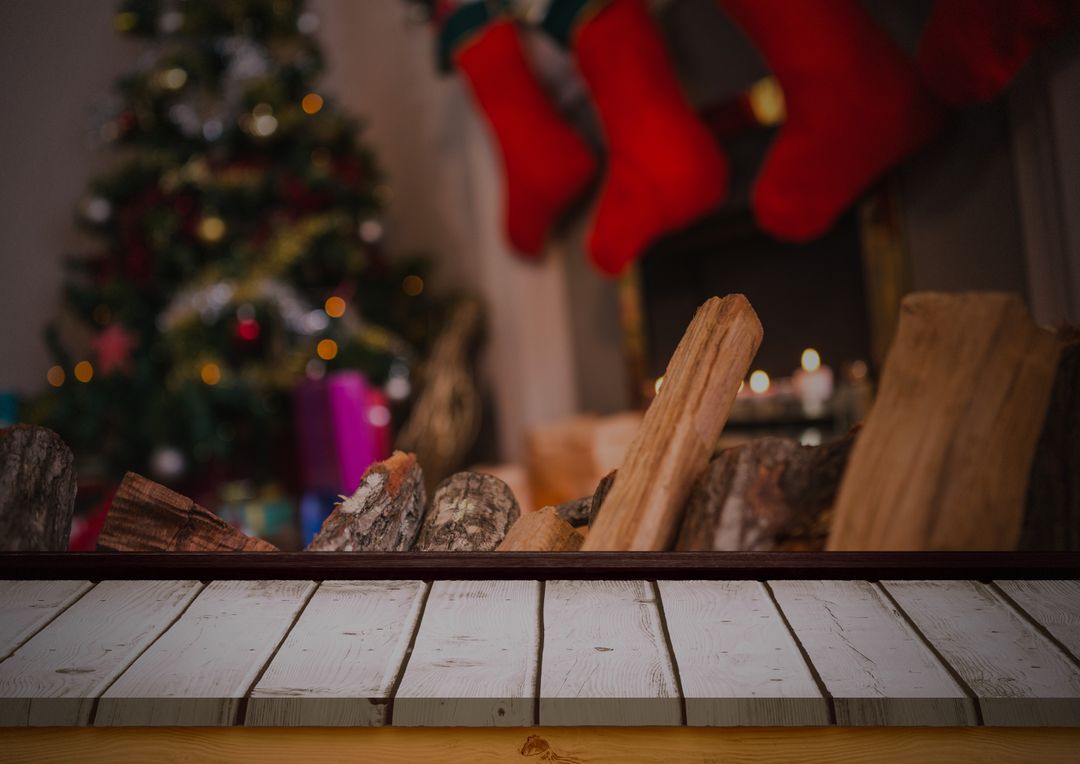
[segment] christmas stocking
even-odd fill
[[[918,50],[918,65],[928,87],[945,102],[954,105],[967,105],[990,100],[1005,88],[1038,46],[1080,15],[1080,3],[1075,0],[937,0],[921,38]]]
[[[881,174],[932,138],[940,128],[939,110],[919,82],[915,68],[867,15],[857,0],[720,0],[720,4],[751,38],[780,83],[786,103],[787,118],[767,156],[754,186],[752,202],[759,227],[779,238],[796,241],[811,240],[828,230],[839,215]]]
[[[664,44],[641,0],[553,0],[543,26],[572,51],[593,98],[608,147],[608,167],[588,243],[589,255],[599,270],[612,275],[620,273],[653,239],[683,226],[719,205],[727,190],[727,162],[682,95]]]
[[[456,8],[442,26],[441,45],[468,83],[476,101],[488,120],[501,153],[504,175],[505,223],[509,241],[521,253],[531,256],[539,255],[549,228],[565,208],[585,190],[596,171],[596,160],[582,138],[561,118],[529,67],[513,21],[490,12],[488,3],[473,3]]]

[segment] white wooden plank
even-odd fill
[[[1034,620],[1042,626],[1070,651],[1073,657],[1080,660],[1080,580],[1019,581],[1006,580],[995,582],[1006,594]]]
[[[547,582],[544,594],[544,637],[539,700],[541,725],[680,725],[681,707],[674,670],[651,583],[644,581],[555,580]]]
[[[287,632],[316,584],[306,581],[215,581],[207,586],[179,620],[138,659],[100,698],[94,726],[163,725],[228,726],[235,722],[238,706]]]
[[[1066,658],[1065,654],[1028,623],[988,587],[973,581],[896,581],[882,583],[915,624],[977,696],[985,724],[1007,726],[1080,726],[1080,670]]]
[[[772,581],[768,582],[781,609],[833,701],[838,726],[975,725],[975,705],[931,651],[875,586],[865,581]]]
[[[427,586],[422,581],[328,581],[321,584],[251,694],[247,707],[245,724],[249,726],[380,726],[386,723],[389,697],[417,623]]]
[[[65,608],[93,586],[88,581],[72,581],[68,580],[44,581],[0,581],[0,660],[6,657]]]
[[[539,583],[532,581],[436,581],[432,585],[411,655],[393,702],[392,723],[396,726],[524,726],[533,724],[535,708],[535,689],[539,651]]]
[[[829,724],[829,707],[764,585],[756,581],[671,581],[657,581],[686,706],[688,726],[808,726]]]
[[[169,626],[198,593],[202,585],[194,581],[106,581],[97,585],[28,641],[0,666],[0,726],[51,726],[88,724],[94,701],[125,668],[156,638]]]

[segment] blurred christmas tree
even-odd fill
[[[51,388],[37,403],[37,418],[60,433],[81,458],[94,457],[89,470],[111,478],[136,469],[170,483],[214,471],[264,479],[282,463],[281,443],[291,443],[290,391],[301,381],[339,369],[357,369],[397,400],[409,395],[408,375],[428,332],[433,305],[424,293],[425,264],[390,260],[379,249],[384,191],[372,154],[361,141],[359,125],[341,112],[315,84],[323,63],[313,34],[319,21],[299,0],[126,0],[114,18],[117,31],[143,40],[146,50],[137,71],[118,80],[118,109],[101,128],[117,159],[109,172],[93,181],[79,212],[79,222],[102,243],[94,252],[72,259],[64,294],[66,319],[50,327],[47,338],[57,362],[47,375]]]

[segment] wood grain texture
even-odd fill
[[[407,726],[523,726],[533,724],[535,708],[535,689],[539,651],[539,627],[540,585],[534,581],[436,581],[432,585],[413,649],[393,703],[392,724]]]
[[[65,608],[93,586],[87,581],[68,580],[42,581],[4,581],[0,582],[0,637],[0,660],[6,657]]]
[[[144,653],[100,698],[95,722],[97,726],[143,725],[148,726],[218,726],[235,724],[238,706],[275,650],[315,586],[314,582],[288,581],[216,581],[209,584],[176,623]]]
[[[0,550],[67,551],[76,492],[76,476],[72,451],[58,434],[46,428],[34,425],[19,424],[0,428]]]
[[[414,455],[398,451],[385,460],[372,465],[366,470],[356,491],[337,505],[319,530],[305,551],[405,551],[411,548],[416,539],[426,506],[426,496],[422,471]]]
[[[662,601],[670,639],[680,677],[689,726],[808,726],[829,724],[829,708],[790,633],[762,583],[754,581],[657,581]]]
[[[770,581],[768,585],[828,693],[832,695],[837,725],[931,726],[976,724],[975,709],[969,697],[877,588],[868,582],[817,581]]]
[[[444,480],[435,491],[430,508],[425,517],[415,546],[415,550],[427,552],[436,551],[475,552],[495,550],[510,528],[520,515],[520,508],[512,491],[503,481],[492,475],[468,472],[459,472]]]
[[[421,581],[327,581],[320,585],[251,694],[244,723],[250,726],[377,726],[387,723],[388,700],[418,621],[427,586]]]
[[[1018,297],[989,293],[942,294],[921,293],[904,298],[898,334],[886,360],[877,397],[854,448],[840,488],[828,548],[832,550],[1014,550],[1019,540],[1027,485],[1036,443],[1046,413],[1062,344],[1050,333],[1035,326]]]
[[[544,594],[544,638],[539,700],[541,725],[676,725],[681,723],[681,706],[673,664],[650,581],[586,581],[558,580],[547,582]]]
[[[583,539],[567,521],[557,514],[555,508],[548,506],[535,511],[523,513],[511,527],[496,550],[506,552],[545,552],[577,551],[581,547]]]
[[[1020,607],[1034,620],[1042,626],[1070,651],[1073,657],[1080,660],[1080,581],[1073,580],[1041,581],[1004,580],[995,582],[1010,599],[1014,605]]]
[[[336,762],[438,762],[442,764],[501,764],[508,762],[563,764],[670,764],[674,762],[769,764],[794,761],[822,764],[869,761],[902,764],[985,761],[1006,764],[1074,764],[1080,743],[1080,729],[961,728],[691,728],[578,727],[425,729],[421,728],[236,728],[77,728],[0,730],[0,746],[6,762],[37,764],[80,762],[152,761],[157,762],[223,761],[262,764],[303,761]]]
[[[988,587],[974,581],[904,582],[890,581],[882,584],[920,630],[974,693],[978,699],[984,724],[1007,726],[1080,726],[1080,668],[1068,660],[1062,651],[1039,633]]]
[[[228,552],[276,552],[275,546],[258,539],[249,537],[208,510],[196,504],[192,500],[138,474],[128,471],[117,491],[98,540],[98,549],[103,551]]]
[[[692,486],[709,462],[738,390],[761,341],[763,328],[745,296],[733,295],[722,299],[714,297],[699,307],[666,369],[663,386],[650,406],[610,490],[598,513],[583,547],[586,551],[648,550],[668,550],[678,529],[680,516]]]
[[[48,726],[88,724],[95,699],[167,628],[199,592],[202,585],[194,581],[106,581],[97,585],[43,629],[0,665],[0,726]]]

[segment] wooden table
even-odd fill
[[[790,754],[828,760],[846,751],[923,761],[947,754],[1067,760],[1080,752],[1080,562],[1076,555],[594,555],[547,555],[284,555],[0,555],[0,676],[0,727],[0,740],[5,759],[164,754],[256,758],[366,753],[368,758],[437,755],[442,760],[504,760],[510,756],[542,761],[714,759],[723,752],[768,760]]]

